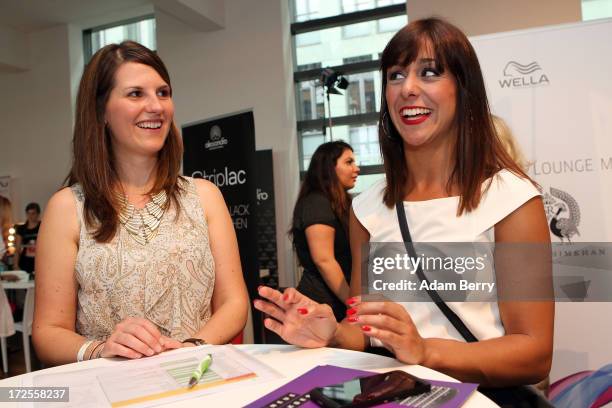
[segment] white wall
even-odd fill
[[[252,0],[234,0],[225,2],[225,28],[210,32],[198,32],[163,12],[156,10],[158,52],[168,67],[171,76],[175,101],[177,126],[252,108],[254,113],[256,142],[256,149],[273,149],[279,272],[282,286],[292,284],[294,261],[291,245],[286,236],[299,182],[299,178],[295,110],[292,83],[292,64],[288,14],[288,0],[258,1],[256,6]]]
[[[68,28],[65,24],[45,30],[34,32],[26,36],[29,53],[28,70],[19,72],[0,72],[0,87],[4,96],[0,99],[0,175],[9,175],[14,178],[13,187],[15,212],[19,219],[24,219],[24,205],[33,200],[44,206],[51,194],[59,188],[69,169],[72,122],[68,41]]]
[[[434,15],[446,18],[459,27],[469,36],[500,32],[572,22],[581,21],[581,0],[515,0],[511,1],[501,0],[471,0],[467,1],[447,0],[408,0],[407,5],[409,21]]]

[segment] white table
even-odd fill
[[[239,345],[238,348],[272,367],[285,377],[260,384],[246,385],[237,392],[225,392],[165,405],[175,407],[185,408],[198,406],[205,407],[241,407],[257,399],[274,390],[317,365],[329,364],[350,368],[381,372],[399,368],[422,378],[449,381],[455,381],[449,376],[421,366],[406,366],[394,359],[366,353],[331,348],[309,349],[303,349],[292,346],[278,345]],[[95,367],[109,367],[119,362],[108,358],[64,365],[13,377],[0,381],[0,387],[21,386],[26,378],[41,373],[57,373]],[[466,402],[465,407],[495,407],[498,406],[480,393],[475,392]],[[2,403],[2,407],[18,406],[16,404]]]

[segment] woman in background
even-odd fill
[[[0,262],[3,257],[8,250],[8,240],[9,230],[12,226],[12,207],[9,199],[3,196],[0,196]]]
[[[9,230],[12,226],[12,207],[9,199],[0,195],[0,267],[1,265],[3,256],[8,252],[8,236]],[[15,333],[13,316],[9,302],[1,282],[0,283],[0,337],[9,337]],[[12,275],[3,275],[0,280],[4,280]],[[13,279],[6,279],[7,280],[15,280]]]
[[[99,50],[85,68],[79,88],[74,131],[72,168],[67,178],[67,187],[54,194],[47,206],[39,234],[36,261],[36,303],[32,337],[38,356],[48,364],[60,364],[100,357],[138,358],[157,354],[165,350],[208,343],[219,344],[228,342],[242,330],[246,322],[248,302],[233,225],[223,198],[218,188],[207,180],[181,177],[182,141],[174,122],[174,108],[170,79],[165,66],[156,53],[134,42],[107,45]]]
[[[351,146],[341,141],[323,143],[314,152],[300,190],[293,214],[293,224],[291,232],[295,249],[304,272],[298,286],[298,290],[317,302],[330,305],[338,322],[344,318],[346,310],[345,302],[349,295],[351,257],[348,236],[348,217],[351,201],[349,190],[354,187],[359,171]]]
[[[34,272],[36,247],[36,242],[40,225],[40,217],[41,209],[39,203],[31,202],[25,208],[26,218],[26,222],[16,227],[15,256],[14,267],[25,271],[31,274]]]
[[[492,120],[497,136],[503,147],[513,160],[525,171],[527,171],[529,164],[524,155],[517,141],[508,125],[501,117],[492,114]]]

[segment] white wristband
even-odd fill
[[[77,362],[82,362],[84,357],[84,354],[87,349],[93,342],[92,340],[88,340],[81,346],[77,354]]]

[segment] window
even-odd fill
[[[356,74],[351,76],[349,82],[349,86],[347,89],[347,102],[349,114],[355,114],[371,112],[376,112],[376,96],[374,82],[374,77],[373,73],[367,73],[365,74]]]
[[[583,21],[605,18],[612,17],[612,0],[582,0],[581,4],[582,8],[582,17]]]
[[[359,126],[349,126],[349,143],[353,147],[355,155],[359,157],[359,161],[362,166],[371,165],[378,165],[382,163],[382,160],[378,146],[378,127],[375,125],[361,125]]]
[[[295,21],[301,22],[319,18],[319,0],[296,0],[295,3],[296,10],[295,15]],[[318,44],[321,42],[319,32],[309,32],[297,37],[296,38],[296,46],[301,47]]]
[[[299,117],[303,120],[322,118],[325,116],[324,109],[325,109],[324,98],[324,92],[322,87],[318,86],[318,81],[308,81],[299,83],[299,95],[298,104],[300,107],[300,113]]]
[[[368,22],[353,24],[342,27],[343,38],[351,38],[369,35],[372,31],[372,22],[368,21]],[[344,13],[348,13],[357,11],[370,9],[374,7],[374,0],[342,0],[342,8]]]
[[[300,170],[305,171],[315,150],[321,143],[332,140],[344,140],[353,146],[361,172],[356,188],[352,192],[359,192],[383,176],[382,160],[378,143],[378,119],[381,99],[380,54],[389,40],[407,21],[405,1],[393,0],[290,0],[293,19],[291,30],[294,42],[295,86]],[[348,87],[339,94],[326,95],[320,81],[322,68],[330,68],[343,76],[348,81]],[[333,121],[331,131],[328,123],[330,114]],[[316,34],[318,42],[310,41]]]
[[[152,50],[156,50],[156,26],[154,17],[146,16],[110,25],[84,30],[83,35],[85,61],[89,61],[92,55],[101,48],[112,43],[119,43],[126,40],[132,40],[138,42]]]

